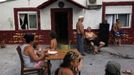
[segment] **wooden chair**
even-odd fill
[[[19,45],[16,49],[18,53],[21,63],[21,75],[31,74],[36,73],[39,75],[43,75],[43,71],[44,72],[43,68],[25,68],[24,65],[24,61],[21,53],[21,49]]]

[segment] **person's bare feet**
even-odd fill
[[[95,48],[94,51],[93,55],[94,53],[94,55],[99,53],[98,50],[98,48]]]

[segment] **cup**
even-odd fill
[[[39,48],[38,50],[38,54],[42,54],[42,48]]]

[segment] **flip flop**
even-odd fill
[[[128,69],[123,71],[122,72],[122,73],[127,74],[132,74],[132,70]]]

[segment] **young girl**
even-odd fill
[[[79,71],[78,65],[79,67],[81,60],[81,59],[80,55],[78,53],[71,51],[69,51],[65,56],[62,63],[58,69],[56,70],[55,75],[77,75],[77,74]]]

